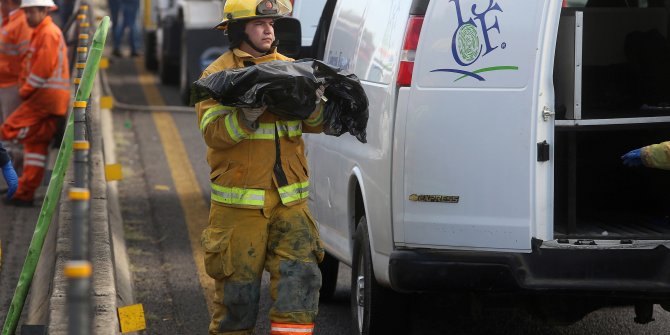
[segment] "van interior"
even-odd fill
[[[633,149],[670,140],[670,0],[576,0],[564,2],[555,57],[554,79],[556,96],[554,237],[558,239],[617,239],[625,243],[631,240],[670,240],[670,171],[645,168],[631,168],[623,165],[619,157]]]

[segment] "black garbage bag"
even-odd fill
[[[362,143],[367,143],[366,136],[366,128],[369,115],[368,110],[369,102],[357,76],[353,74],[348,74],[342,73],[341,69],[332,67],[319,61],[314,61],[317,78],[325,78],[326,89],[324,95],[328,100],[325,105],[324,114],[324,133],[328,135],[339,136],[347,132],[354,136]]]
[[[264,105],[268,106],[270,111],[287,120],[306,120],[315,108],[315,92],[319,85],[309,62],[298,62],[273,61],[252,66],[221,71],[194,82],[191,94],[191,102],[194,104],[200,101],[212,98],[224,105],[236,107],[260,107]]]
[[[343,73],[341,69],[330,66],[322,62],[308,59],[293,62],[279,61],[268,62],[243,68],[232,69],[218,72],[194,82],[191,92],[191,104],[211,98],[226,106],[241,107],[253,107],[268,106],[268,111],[286,120],[306,120],[316,108],[316,89],[323,84],[326,88],[325,95],[327,99],[324,112],[324,133],[336,136],[348,132],[365,144],[368,113],[368,100],[356,75]]]

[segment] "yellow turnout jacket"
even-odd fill
[[[306,159],[304,155],[304,144],[301,136],[302,132],[315,133],[322,132],[323,108],[319,108],[309,119],[302,121],[286,121],[267,111],[259,117],[257,130],[248,126],[243,114],[238,108],[224,106],[211,99],[196,104],[199,126],[208,148],[207,159],[211,169],[211,200],[227,206],[246,208],[262,208],[265,201],[265,190],[277,189],[283,204],[289,206],[304,202],[308,198],[309,173]],[[274,50],[267,55],[256,58],[238,49],[234,49],[218,57],[203,73],[201,78],[223,70],[278,60],[293,61]]]

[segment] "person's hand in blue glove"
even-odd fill
[[[3,176],[7,183],[8,187],[7,198],[11,199],[18,187],[18,177],[12,165],[11,160],[1,167]]]
[[[623,159],[623,164],[628,167],[635,167],[642,166],[643,164],[641,156],[641,149],[636,149],[629,152],[622,156],[621,157],[622,161]]]

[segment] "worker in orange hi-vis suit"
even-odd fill
[[[0,6],[3,16],[2,28],[0,26],[0,125],[6,120],[10,113],[14,111],[21,102],[19,94],[19,76],[22,59],[28,50],[32,33],[32,29],[28,24],[23,10],[20,9],[21,0],[0,0]]]
[[[21,206],[32,206],[35,192],[42,180],[47,161],[46,156],[49,144],[57,130],[58,118],[63,118],[67,111],[70,95],[70,84],[66,43],[61,31],[52,20],[48,13],[57,8],[52,0],[23,0],[21,6],[25,13],[28,24],[34,29],[29,49],[23,60],[19,83],[20,87],[19,92],[22,102],[4,123],[0,129],[2,136],[5,140],[16,141],[24,145],[24,160],[23,173],[19,180],[19,186],[12,200],[4,199],[6,204]]]

